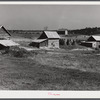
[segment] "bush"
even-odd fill
[[[24,49],[18,48],[13,48],[15,49],[10,49],[9,53],[13,56],[16,57],[25,57],[27,53]]]
[[[67,45],[71,44],[69,42],[69,38],[66,43],[66,45]]]
[[[59,41],[60,45],[64,45],[65,44],[65,40],[64,39],[60,39]]]
[[[32,52],[34,51],[31,52],[24,49],[22,48],[17,47],[13,48],[9,49],[9,50],[8,54],[12,56],[22,58],[22,57],[26,57],[30,56],[37,55],[37,52]]]

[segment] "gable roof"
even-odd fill
[[[9,36],[11,36],[9,32],[6,30],[4,26],[0,26],[0,30],[1,29],[3,28],[6,33],[8,33]]]
[[[96,41],[100,41],[100,36],[91,35],[93,36],[90,37],[93,37]]]
[[[60,38],[60,37],[56,31],[44,31],[45,35],[46,33],[47,38]]]

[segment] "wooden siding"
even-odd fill
[[[99,47],[99,43],[97,42],[82,42],[81,45],[88,47],[94,48],[98,48]]]
[[[51,48],[59,48],[59,39],[48,39],[48,47]]]
[[[47,47],[48,45],[48,41],[47,40],[42,42],[39,44],[40,49],[42,47]]]
[[[98,44],[99,43],[96,42],[92,43],[92,48],[98,48]]]
[[[88,43],[84,42],[85,43],[81,43],[82,46],[91,47],[92,47],[92,43]]]

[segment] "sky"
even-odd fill
[[[48,26],[48,29],[53,29],[51,30],[64,28],[69,29],[79,29],[89,27],[100,27],[100,5],[0,5],[0,25],[2,25],[7,29],[24,30],[40,30],[44,29],[44,27]]]

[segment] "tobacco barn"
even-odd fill
[[[45,48],[43,47],[52,48],[59,48],[59,41],[60,37],[56,31],[44,31],[40,36],[38,39],[32,41],[32,43],[30,43],[30,46],[32,46],[40,48]]]

